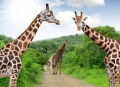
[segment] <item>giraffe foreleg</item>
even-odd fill
[[[108,76],[109,82],[109,87],[114,87],[114,79],[113,70],[114,69],[110,68],[108,61],[108,59],[109,58],[105,57],[104,62],[105,63]]]
[[[16,87],[17,80],[19,73],[19,71],[15,70],[11,72],[10,76],[9,87]]]
[[[59,62],[59,74],[61,74],[61,62]]]
[[[119,87],[119,68],[116,66],[114,66],[114,77],[115,87]]]

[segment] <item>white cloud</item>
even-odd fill
[[[94,14],[89,16],[85,15],[89,18],[84,22],[86,23],[90,26],[94,27],[95,26],[101,25],[102,21],[99,15],[100,14]]]
[[[75,7],[80,7],[84,6],[87,7],[91,7],[104,6],[105,5],[105,1],[103,0],[67,0],[67,4],[70,6]]]

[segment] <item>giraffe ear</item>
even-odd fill
[[[49,10],[49,5],[50,4],[46,3],[46,10],[50,11]]]
[[[54,16],[53,13],[53,11],[50,11],[50,13],[53,17]]]
[[[72,17],[73,20],[76,20],[74,19],[76,18]]]

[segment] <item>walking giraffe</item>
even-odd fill
[[[8,77],[10,78],[9,83],[9,87],[16,87],[17,79],[20,72],[20,70],[22,66],[21,56],[25,51],[30,44],[32,40],[39,28],[42,22],[45,21],[49,23],[56,23],[57,25],[60,24],[58,20],[57,20],[53,14],[53,12],[49,10],[49,6],[50,5],[46,4],[46,9],[37,15],[36,17],[28,27],[18,38],[7,44],[0,50],[0,78],[4,77]]]
[[[118,87],[119,87],[119,78],[120,62],[120,43],[116,40],[109,38],[97,32],[86,24],[85,25],[84,21],[86,18],[83,20],[82,21],[83,16],[82,15],[82,11],[80,16],[79,17],[75,11],[75,18],[73,18],[75,22],[76,26],[77,24],[77,29],[80,30],[82,29],[85,34],[97,44],[103,49],[106,51],[106,57],[105,55],[104,62],[108,73],[109,81],[109,87],[115,87],[113,86]]]
[[[57,53],[53,55],[52,59],[52,63],[53,75],[57,74],[58,68],[59,70],[59,74],[61,74],[61,67],[62,59],[62,55],[65,49],[66,44],[68,44],[68,42],[69,41],[65,40],[62,46],[57,52]]]

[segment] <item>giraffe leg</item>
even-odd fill
[[[55,68],[54,64],[52,65],[53,75],[55,74]]]
[[[10,76],[9,87],[16,87],[17,80],[19,73],[19,71],[15,70],[11,72]]]
[[[107,70],[109,81],[109,87],[114,87],[114,78],[112,70],[111,70],[107,68]]]
[[[55,70],[55,74],[57,75],[58,68],[58,64],[57,62]]]
[[[115,87],[119,87],[119,69],[116,65],[114,68],[114,77]]]
[[[61,63],[59,61],[59,73],[61,76]]]

